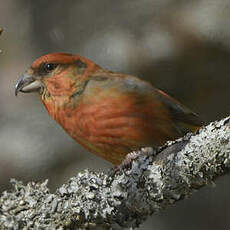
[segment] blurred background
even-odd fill
[[[0,40],[0,47],[2,51],[0,55],[0,186],[0,192],[10,188],[9,179],[14,178],[25,181],[49,179],[49,186],[52,192],[70,177],[87,168],[100,171],[110,168],[111,164],[86,151],[74,141],[51,119],[39,100],[39,96],[34,94],[14,96],[14,87],[19,75],[25,71],[35,58],[50,52],[66,52],[77,53],[95,61],[99,65],[111,70],[136,75],[151,82],[156,87],[165,91],[198,113],[207,122],[220,119],[230,114],[230,0],[195,0],[191,1],[183,0],[118,0],[114,1],[102,0],[98,1],[82,0],[49,0],[32,1],[28,0],[0,0],[0,25],[4,30]],[[155,229],[160,230],[204,230],[229,229],[230,223],[230,215],[227,211],[230,204],[230,178],[226,176],[218,180],[216,188],[204,188],[189,199],[179,203],[174,207],[152,216],[140,229],[145,230]]]

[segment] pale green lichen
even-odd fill
[[[89,172],[88,170],[83,171],[63,185],[52,195],[47,187],[47,180],[43,183],[36,183],[32,182],[25,185],[15,180],[12,180],[13,188],[12,192],[4,192],[0,198],[0,229],[7,229],[120,229],[127,227],[138,227],[150,215],[169,206],[179,200],[186,198],[194,191],[208,183],[212,183],[215,178],[229,172],[230,166],[230,118],[226,118],[221,121],[212,123],[200,130],[198,134],[194,135],[188,135],[181,139],[168,143],[158,150],[154,151],[148,148],[137,151],[134,160],[123,166],[118,171],[111,173],[112,176],[102,173]]]

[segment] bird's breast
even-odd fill
[[[90,100],[84,100],[74,107],[69,105],[61,106],[54,103],[46,103],[45,105],[50,114],[66,131],[69,135],[90,151],[95,153],[115,164],[120,163],[124,158],[126,154],[141,147],[148,146],[157,146],[164,143],[167,140],[174,134],[170,128],[168,117],[158,102],[145,100],[141,101],[130,95],[122,95],[110,97],[105,95],[102,97],[91,97]]]

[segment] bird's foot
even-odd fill
[[[120,165],[116,165],[114,168],[110,169],[109,176],[114,177],[114,176],[117,172],[122,171],[130,167],[132,162],[138,158],[138,157],[143,156],[150,156],[148,155],[154,156],[154,155],[156,151],[151,147],[144,147],[146,148],[142,148],[139,150],[131,152],[128,154],[127,154],[125,158]]]

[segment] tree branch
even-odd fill
[[[1,229],[41,229],[116,229],[132,227],[137,227],[146,220],[148,216],[173,204],[178,201],[188,197],[196,190],[210,183],[215,179],[220,176],[228,173],[230,168],[230,117],[217,122],[214,122],[203,128],[197,134],[189,134],[156,150],[149,148],[145,148],[133,154],[136,158],[129,163],[124,165],[121,169],[109,174],[85,171],[72,178],[58,189],[55,194],[51,194],[47,187],[47,181],[40,183],[31,182],[26,185],[15,180],[11,181],[14,189],[10,192],[5,191],[0,198],[0,225]]]

